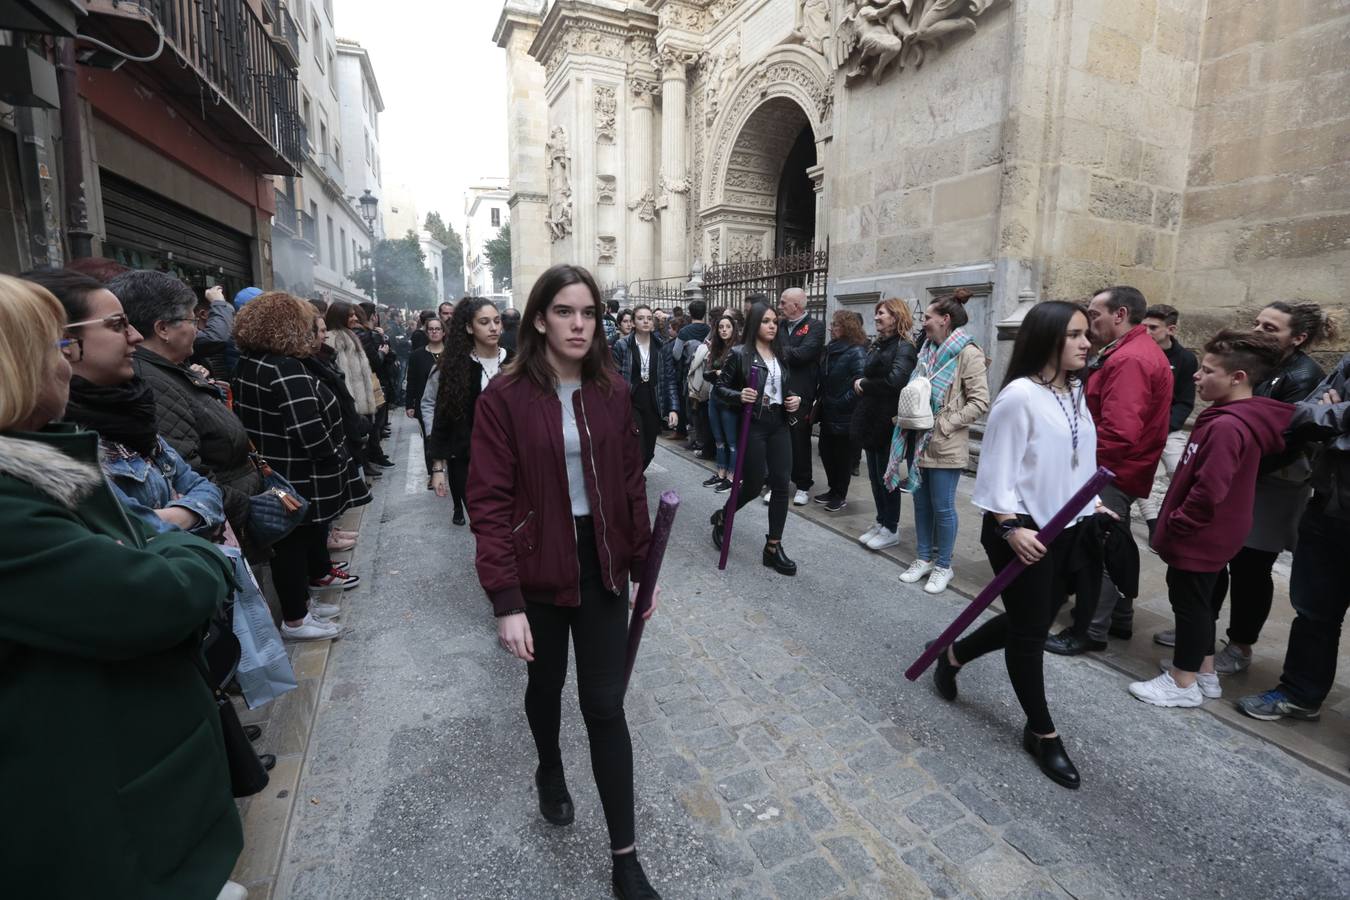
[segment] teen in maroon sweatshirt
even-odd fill
[[[1215,632],[1213,597],[1219,573],[1240,548],[1251,527],[1255,484],[1261,457],[1283,449],[1283,434],[1292,417],[1292,405],[1252,395],[1252,389],[1279,363],[1279,344],[1265,334],[1225,330],[1216,335],[1204,348],[1205,354],[1195,378],[1199,397],[1214,404],[1199,416],[1164,499],[1151,544],[1168,565],[1167,585],[1177,624],[1177,638],[1172,667],[1152,680],[1130,684],[1130,692],[1138,699],[1163,707],[1190,707],[1222,695],[1213,664]]]

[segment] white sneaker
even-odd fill
[[[216,900],[247,900],[248,892],[242,885],[232,881],[227,881],[220,891]]]
[[[858,537],[858,541],[866,546],[872,538],[876,536],[877,532],[882,528],[879,524],[873,524],[870,528]]]
[[[1251,664],[1252,658],[1251,654],[1245,654],[1234,644],[1230,642],[1215,657],[1215,669],[1217,675],[1229,675],[1236,674],[1248,669]]]
[[[1206,699],[1218,699],[1222,697],[1222,691],[1220,681],[1217,673],[1208,673],[1198,672],[1196,684]],[[1160,670],[1170,674],[1174,666],[1173,661],[1169,660],[1160,660]]]
[[[794,496],[793,503],[796,506],[806,506],[809,502],[809,497],[807,492],[803,490],[797,490]]]
[[[935,567],[932,572],[924,588],[925,592],[932,594],[938,594],[945,591],[954,575],[953,569],[949,567],[945,568]]]
[[[898,530],[892,531],[879,526],[876,534],[868,541],[866,546],[870,549],[877,551],[899,545]]]
[[[1188,708],[1201,706],[1205,699],[1198,683],[1186,688],[1179,687],[1168,670],[1151,680],[1131,683],[1128,688],[1129,692],[1139,700],[1160,707],[1183,707]]]
[[[291,626],[283,621],[280,630],[283,638],[292,641],[314,641],[331,639],[337,637],[341,630],[340,626],[334,623],[320,621],[311,614],[307,614],[299,626]]]
[[[768,487],[763,493],[761,498],[764,505],[769,505],[771,501],[772,489]]]
[[[916,583],[926,575],[934,570],[934,565],[931,561],[917,560],[910,565],[908,569],[899,576],[901,582],[909,584]]]
[[[338,617],[341,613],[341,607],[335,604],[323,603],[312,599],[309,607],[311,615],[317,619],[329,620]]]

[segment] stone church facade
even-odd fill
[[[691,268],[829,247],[828,303],[869,313],[876,299],[894,295],[917,301],[960,285],[973,290],[972,328],[991,352],[1030,300],[1086,297],[1103,284],[1128,283],[1183,310],[1183,333],[1194,338],[1269,300],[1301,297],[1343,307],[1350,262],[1350,17],[1346,4],[1307,0],[718,0],[507,0],[494,38],[507,52],[514,283],[521,298],[541,270],[561,260],[587,265],[606,284],[688,279]]]

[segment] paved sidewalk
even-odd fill
[[[1288,599],[1289,554],[1285,553],[1276,564],[1274,605],[1260,641],[1254,648],[1252,669],[1223,679],[1224,702],[1208,702],[1204,709],[1228,724],[1268,740],[1299,759],[1350,784],[1350,641],[1342,641],[1337,680],[1318,723],[1256,721],[1240,714],[1229,701],[1277,686],[1294,615]],[[1164,578],[1166,565],[1147,548],[1147,533],[1141,521],[1134,521],[1134,532],[1141,551],[1141,595],[1136,601],[1134,637],[1128,642],[1110,638],[1108,650],[1090,655],[1136,680],[1155,677],[1159,660],[1170,657],[1170,650],[1154,643],[1151,636],[1174,625]],[[956,575],[948,591],[969,599],[980,592],[992,575],[979,540],[979,512],[969,503],[974,477],[966,474],[958,487],[959,532],[952,564]],[[860,477],[852,479],[846,510],[832,514],[814,502],[792,511],[851,540],[871,526],[876,515],[864,463]],[[907,497],[902,500],[900,545],[880,553],[903,568],[915,559],[913,500]],[[684,449],[681,442],[663,438],[661,446],[698,465],[712,467]],[[1217,626],[1218,646],[1223,647],[1230,606],[1226,604]],[[827,482],[816,458],[813,494],[825,491]],[[1069,606],[1065,607],[1057,627],[1070,625]]]
[[[644,864],[667,898],[983,897],[1319,897],[1340,895],[1350,874],[1350,791],[1197,711],[1159,711],[1128,698],[1119,674],[1092,660],[1046,660],[1053,712],[1086,781],[1081,792],[1064,791],[1043,778],[1019,746],[1021,717],[999,659],[982,660],[963,671],[958,703],[940,701],[927,681],[909,685],[900,671],[961,603],[876,579],[879,564],[866,550],[796,516],[785,538],[803,573],[787,580],[758,565],[763,512],[751,507],[741,516],[730,569],[719,574],[705,523],[718,499],[697,487],[698,468],[663,450],[649,474],[650,492],[676,488],[685,497],[664,570],[664,606],[650,626],[627,705],[635,745],[639,844]],[[564,694],[564,753],[578,812],[574,826],[558,830],[539,820],[531,777],[535,756],[521,707],[525,668],[502,654],[472,569],[472,535],[448,524],[450,506],[423,491],[385,491],[368,511],[356,567],[366,579],[348,606],[353,632],[330,651],[275,889],[275,898],[530,897],[591,898],[608,894],[607,843],[572,690]]]

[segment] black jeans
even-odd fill
[[[887,490],[884,484],[884,474],[889,462],[889,450],[875,450],[867,449],[866,454],[869,479],[876,508],[876,523],[893,532],[898,530],[899,519],[901,510],[901,492],[899,488]]]
[[[635,385],[632,394],[634,417],[640,433],[642,444],[644,470],[654,458],[657,439],[663,426],[654,389],[650,382]]]
[[[839,498],[846,497],[851,480],[853,463],[856,457],[848,434],[833,434],[822,431],[818,440],[819,453],[830,493]]]
[[[1231,593],[1230,621],[1226,636],[1234,643],[1249,645],[1255,644],[1269,615],[1273,600],[1274,587],[1272,569],[1280,553],[1244,547],[1218,575],[1212,602],[1214,619],[1218,618],[1227,594]]]
[[[1294,554],[1290,580],[1290,596],[1295,615],[1279,687],[1298,705],[1316,709],[1324,701],[1334,683],[1341,632],[1350,598],[1350,520],[1330,517],[1311,505],[1301,519],[1297,549]]]
[[[1090,619],[1088,638],[1099,641],[1106,641],[1111,627],[1131,632],[1133,625],[1133,598],[1123,598],[1103,566],[1101,585],[1092,614],[1083,618]],[[1132,507],[1136,498],[1126,494],[1113,484],[1108,484],[1100,492],[1101,501],[1105,507],[1116,513],[1128,533]],[[1076,602],[1076,606],[1091,602],[1091,598],[1080,596]],[[1076,608],[1075,619],[1080,618],[1080,613]]]
[[[608,592],[603,585],[591,519],[576,519],[581,592],[580,607],[562,607],[545,604],[528,604],[526,611],[534,643],[534,661],[528,664],[528,683],[525,696],[525,709],[542,769],[558,769],[562,764],[559,742],[562,690],[566,681],[569,632],[576,654],[579,704],[588,735],[592,767],[614,851],[635,843],[632,745],[623,708],[628,619],[628,609],[625,597]]]
[[[783,534],[789,503],[789,482],[792,459],[791,438],[784,411],[780,405],[764,410],[761,416],[751,419],[746,445],[737,449],[743,460],[742,467],[743,479],[738,498],[738,510],[759,497],[766,477],[772,491],[768,512],[769,540],[780,540]]]
[[[985,654],[1002,648],[1010,680],[1032,730],[1044,736],[1055,730],[1045,695],[1043,669],[1044,641],[1056,614],[1067,598],[1078,533],[1078,526],[1070,526],[1052,543],[1042,560],[1024,570],[1002,594],[1005,612],[987,621],[969,635],[953,644],[953,652],[958,663],[964,665]],[[1015,555],[1005,540],[999,536],[997,522],[990,513],[983,516],[981,541],[992,568],[996,573],[1014,560]],[[1034,530],[1039,528],[1029,517],[1022,516],[1023,525]]]
[[[465,455],[452,457],[447,463],[448,470],[447,477],[455,512],[459,512],[465,508],[467,480],[469,468],[469,458]]]
[[[273,558],[271,564],[273,581],[285,621],[297,621],[304,618],[308,611],[309,597],[309,580],[324,576],[331,568],[331,557],[326,546],[329,523],[306,523],[300,525],[273,546]]]
[[[1217,613],[1213,606],[1216,584],[1219,578],[1219,572],[1197,572],[1180,569],[1169,565],[1166,574],[1169,597],[1176,621],[1176,642],[1173,654],[1174,667],[1182,671],[1199,672],[1204,657],[1213,655],[1215,642],[1215,621]]]
[[[797,490],[807,491],[813,487],[812,451],[812,426],[805,416],[809,409],[803,397],[803,407],[799,408],[799,419],[797,424],[790,427],[792,460],[791,479]]]

